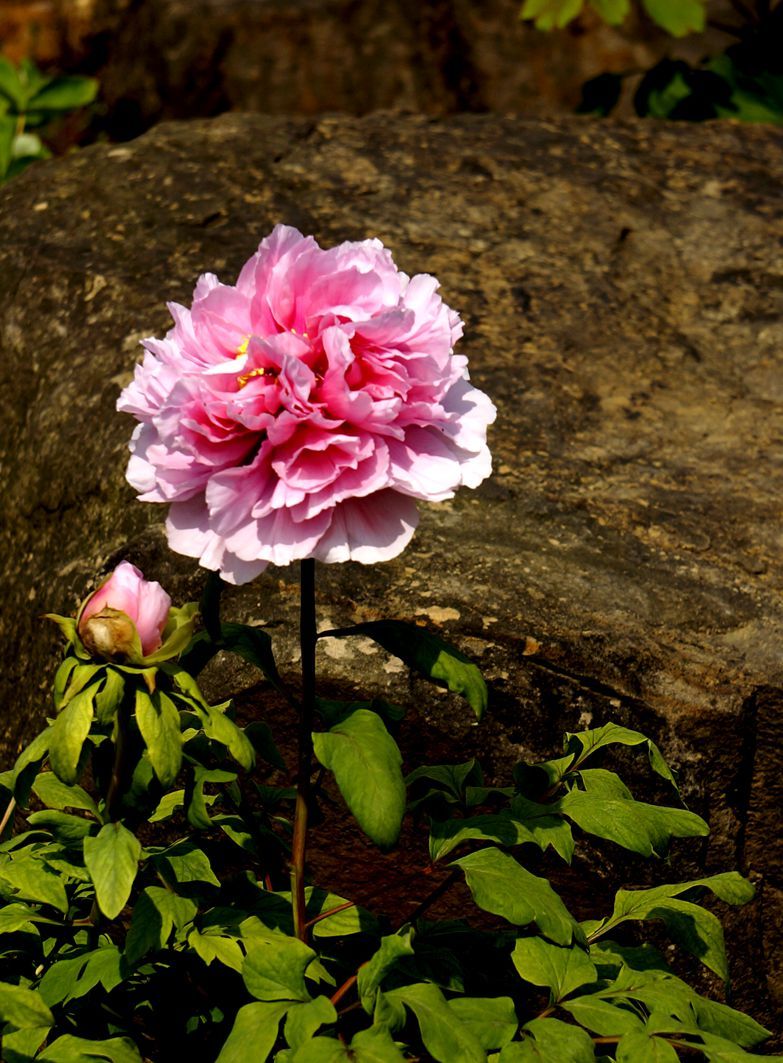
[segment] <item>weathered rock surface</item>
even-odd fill
[[[316,235],[323,244],[375,234],[391,247],[402,269],[437,274],[449,303],[463,311],[473,376],[500,407],[492,438],[497,472],[483,488],[426,511],[411,549],[389,565],[323,567],[320,578],[320,616],[328,626],[381,615],[419,618],[442,630],[481,661],[493,689],[490,719],[476,729],[461,706],[408,679],[370,645],[326,641],[321,656],[324,682],[412,698],[420,711],[405,731],[407,762],[479,754],[492,774],[525,754],[551,754],[561,732],[614,719],[651,730],[680,769],[689,805],[709,816],[714,832],[708,844],[690,847],[666,875],[740,866],[759,884],[758,900],[730,922],[740,1003],[771,1022],[783,1003],[783,860],[779,838],[779,745],[783,714],[781,567],[783,271],[782,139],[779,132],[717,124],[700,128],[466,117],[444,121],[384,116],[311,120],[237,117],[162,127],[129,146],[100,146],[30,171],[0,193],[0,455],[4,497],[0,542],[3,594],[0,636],[6,758],[42,723],[57,637],[38,619],[45,610],[68,611],[123,556],[164,582],[177,600],[197,594],[201,576],[164,546],[161,508],[137,503],[123,479],[131,421],[114,413],[115,398],[139,354],[138,339],[169,327],[165,300],[188,301],[197,274],[209,269],[230,280],[270,226],[282,219]],[[260,581],[227,594],[227,610],[236,617],[281,621],[281,669],[296,668],[289,630],[296,610],[296,572],[271,569]],[[257,699],[252,671],[226,667],[212,679]]]
[[[312,114],[335,110],[360,115],[383,107],[443,114],[465,111],[572,111],[584,81],[603,72],[647,68],[669,53],[695,61],[724,49],[731,38],[713,29],[678,42],[636,15],[618,29],[607,27],[589,10],[564,33],[541,33],[518,21],[521,0],[315,0],[41,0],[4,0],[0,12],[0,38],[15,55],[37,54],[42,61],[97,75],[107,113],[104,124],[113,138],[134,136],[161,119],[212,116],[227,110]],[[728,24],[737,18],[727,0],[712,0],[711,13]]]

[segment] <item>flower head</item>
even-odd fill
[[[451,352],[463,329],[458,315],[444,304],[430,275],[405,276],[378,240],[347,243],[325,250],[293,228],[278,225],[244,266],[235,286],[223,285],[210,273],[199,278],[191,308],[170,305],[175,324],[163,340],[145,339],[146,355],[117,405],[140,421],[133,435],[127,476],[142,500],[170,503],[167,531],[170,546],[235,583],[247,582],[271,563],[282,565],[310,556],[326,562],[353,560],[368,563],[393,558],[408,544],[417,523],[416,499],[435,501],[451,498],[460,485],[476,487],[491,471],[485,431],[496,415],[489,398],[469,384],[466,359]]]
[[[159,649],[163,640],[163,632],[169,619],[171,600],[159,583],[145,580],[140,570],[128,562],[122,561],[109,577],[85,602],[79,611],[77,627],[79,636],[87,649],[92,655],[109,660],[125,660],[133,655],[136,636],[140,642],[142,654],[146,656]]]

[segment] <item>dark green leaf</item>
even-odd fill
[[[665,856],[671,837],[705,837],[709,832],[709,827],[699,816],[686,810],[648,804],[630,799],[607,797],[603,792],[594,793],[573,789],[557,802],[557,808],[586,832],[614,842],[622,847],[645,856],[654,855]]]
[[[103,682],[95,698],[95,711],[99,722],[106,724],[112,721],[123,700],[125,688],[125,680],[122,672],[110,666],[105,668]]]
[[[525,1039],[521,1042],[515,1042],[505,1047],[499,1057],[500,1063],[521,1063],[529,1061],[540,1061],[546,1063],[594,1063],[595,1055],[592,1040],[584,1030],[553,1018],[539,1018],[530,1021],[524,1028]]]
[[[16,1029],[32,1028],[53,1025],[55,1019],[38,992],[20,986],[0,983],[0,1025],[7,1023]]]
[[[704,30],[706,18],[705,0],[642,0],[643,5],[647,12],[654,21],[673,36],[682,37],[689,33],[699,33]]]
[[[554,29],[562,29],[572,21],[582,10],[583,0],[524,0],[520,14],[520,18],[524,20],[533,20],[537,29],[546,31]]]
[[[68,902],[62,877],[33,853],[23,851],[18,854],[14,854],[13,859],[0,863],[0,888],[4,885],[11,888],[11,896],[22,900],[35,901],[48,904],[64,913],[68,911]]]
[[[590,0],[590,5],[601,17],[606,22],[611,25],[618,25],[622,23],[630,12],[630,0]]]
[[[568,945],[574,936],[582,936],[579,927],[547,880],[537,877],[525,869],[511,856],[495,848],[486,848],[456,860],[453,864],[462,868],[476,904],[484,910],[501,916],[517,927],[535,922],[543,934],[559,944]]]
[[[204,962],[208,966],[215,960],[240,973],[244,962],[244,955],[237,939],[227,935],[209,932],[202,933],[195,929],[188,934],[188,943]]]
[[[0,906],[0,934],[20,932],[36,932],[35,923],[58,925],[55,921],[40,915],[37,910],[21,903],[10,903]]]
[[[69,786],[61,782],[53,772],[44,772],[37,775],[32,787],[33,791],[46,806],[55,809],[77,808],[90,812],[97,817],[99,815],[97,807],[91,796],[79,786]]]
[[[280,1001],[251,1003],[241,1007],[237,1013],[232,1030],[215,1063],[246,1063],[250,1060],[264,1061],[268,1059],[277,1039],[280,1022],[290,1007],[291,1001]]]
[[[560,1007],[568,1012],[581,1025],[600,1036],[614,1036],[623,1035],[630,1031],[637,1031],[643,1028],[642,1021],[636,1013],[626,1007],[617,1006],[613,1003],[596,995],[588,995],[561,1002]]]
[[[162,786],[168,787],[174,782],[180,770],[182,759],[182,738],[179,712],[170,698],[160,690],[150,696],[146,689],[136,688],[135,715],[138,726],[147,748],[150,762]]]
[[[284,1030],[284,1035],[290,1048],[296,1049],[306,1042],[310,1040],[323,1025],[329,1025],[337,1021],[337,1011],[327,996],[319,996],[312,1000],[304,1003],[298,1003],[291,1006],[288,1012]]]
[[[499,845],[511,847],[527,842],[537,843],[536,837],[527,827],[511,818],[507,813],[481,815],[465,819],[457,819],[431,822],[429,848],[431,860],[437,861],[465,842],[473,840],[492,841]]]
[[[96,821],[54,810],[43,810],[28,815],[28,823],[33,827],[49,830],[60,842],[67,846],[80,842],[96,829]]]
[[[27,99],[27,94],[25,87],[12,63],[6,58],[0,55],[0,95],[10,103],[15,113],[19,114],[25,110]]]
[[[134,907],[130,928],[127,935],[125,952],[128,962],[134,967],[148,952],[163,948],[168,942],[174,929],[184,936],[184,932],[196,916],[197,908],[193,901],[160,887],[149,886],[140,895]]]
[[[457,1016],[462,1024],[468,1028],[485,1050],[499,1049],[512,1040],[518,1028],[518,1021],[513,1000],[508,997],[486,998],[456,997],[448,1001],[450,1008]]]
[[[96,837],[87,837],[84,841],[84,855],[85,863],[95,887],[97,903],[102,913],[109,919],[115,919],[125,906],[130,896],[137,870],[142,847],[135,835],[118,822],[105,824]]]
[[[304,981],[305,971],[316,956],[315,952],[297,939],[263,926],[260,922],[255,924],[251,933],[242,933],[247,954],[242,974],[247,990],[259,1000],[270,1001],[286,1000],[291,1001],[306,1001],[311,998]]]
[[[401,771],[402,759],[398,748],[378,715],[366,710],[358,710],[329,731],[313,734],[314,753],[320,763],[333,773],[346,803],[367,835],[382,848],[391,847],[398,838],[405,810],[405,785]]]
[[[90,729],[94,713],[93,700],[96,690],[94,686],[81,691],[73,697],[59,714],[56,719],[49,736],[49,758],[52,769],[62,782],[68,785],[76,783],[79,774],[78,767],[83,745]]]
[[[529,830],[543,851],[550,845],[565,862],[570,864],[574,851],[575,845],[570,825],[556,810],[555,806],[529,800],[521,795],[516,795],[511,801],[511,814],[516,821]]]
[[[678,1063],[680,1057],[674,1047],[660,1037],[653,1036],[644,1029],[631,1031],[623,1036],[619,1042],[616,1054],[617,1063]]]
[[[112,1063],[142,1063],[142,1058],[136,1046],[129,1038],[121,1037],[92,1041],[70,1035],[63,1035],[46,1048],[36,1059],[50,1063],[89,1063],[93,1060],[103,1060]]]
[[[585,951],[577,945],[563,948],[538,937],[522,937],[517,940],[512,955],[514,965],[521,977],[532,984],[549,988],[552,992],[552,1001],[559,1001],[574,990],[597,980],[597,970]]]
[[[388,972],[396,966],[399,961],[414,954],[414,950],[412,942],[413,930],[408,927],[396,933],[382,938],[379,948],[369,961],[360,967],[358,974],[358,992],[363,1008],[371,1015],[375,1006],[376,994]]]
[[[207,855],[191,841],[183,839],[153,857],[153,865],[160,870],[166,880],[181,886],[196,882],[219,886],[220,882],[214,873]]]
[[[384,995],[391,1003],[402,1003],[414,1013],[418,1022],[423,1043],[432,1057],[440,1063],[486,1063],[486,1055],[479,1041],[468,1024],[462,1023],[448,1004],[440,990],[433,983],[419,983],[392,990]]]
[[[52,79],[30,98],[28,104],[28,109],[32,111],[55,112],[74,110],[90,103],[95,99],[98,88],[98,82],[92,78],[77,76],[59,76]]]
[[[319,918],[312,926],[312,935],[317,938],[344,937],[360,933],[378,934],[378,921],[370,912],[355,904],[345,908],[346,900],[342,897],[319,888],[305,887],[306,903],[306,919],[310,921]],[[340,910],[331,915],[326,914],[339,907]]]
[[[657,745],[641,733],[614,723],[609,723],[599,728],[573,733],[566,733],[566,750],[576,756],[575,767],[600,749],[613,745],[637,746],[642,745],[646,747],[651,767],[660,776],[677,789],[675,777],[666,763]]]
[[[251,743],[244,733],[225,713],[226,705],[220,706],[208,706],[204,709],[198,708],[207,737],[225,746],[233,758],[244,768],[248,771],[252,767],[255,761],[255,753]]]
[[[274,740],[270,729],[267,724],[262,721],[253,721],[244,728],[245,735],[251,743],[255,751],[263,760],[282,771],[286,771],[286,765]]]
[[[466,656],[438,636],[417,625],[399,621],[372,621],[349,628],[327,633],[336,637],[359,635],[367,636],[375,641],[390,653],[400,658],[410,667],[439,685],[464,696],[479,720],[486,710],[488,697],[486,684],[478,667]]]
[[[699,1028],[722,1037],[745,1048],[750,1048],[763,1043],[771,1033],[749,1016],[721,1003],[699,996],[695,996],[693,1005]]]

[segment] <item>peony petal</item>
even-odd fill
[[[385,490],[361,499],[352,498],[343,502],[334,509],[329,529],[321,538],[313,552],[315,558],[326,563],[340,562],[352,560],[367,564],[388,560],[396,556],[405,548],[412,537],[418,522],[418,512],[414,500],[393,490]]]

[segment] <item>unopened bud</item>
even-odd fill
[[[79,635],[86,649],[94,657],[120,663],[129,660],[138,638],[134,622],[124,613],[106,606],[99,612],[82,621],[79,625]]]

